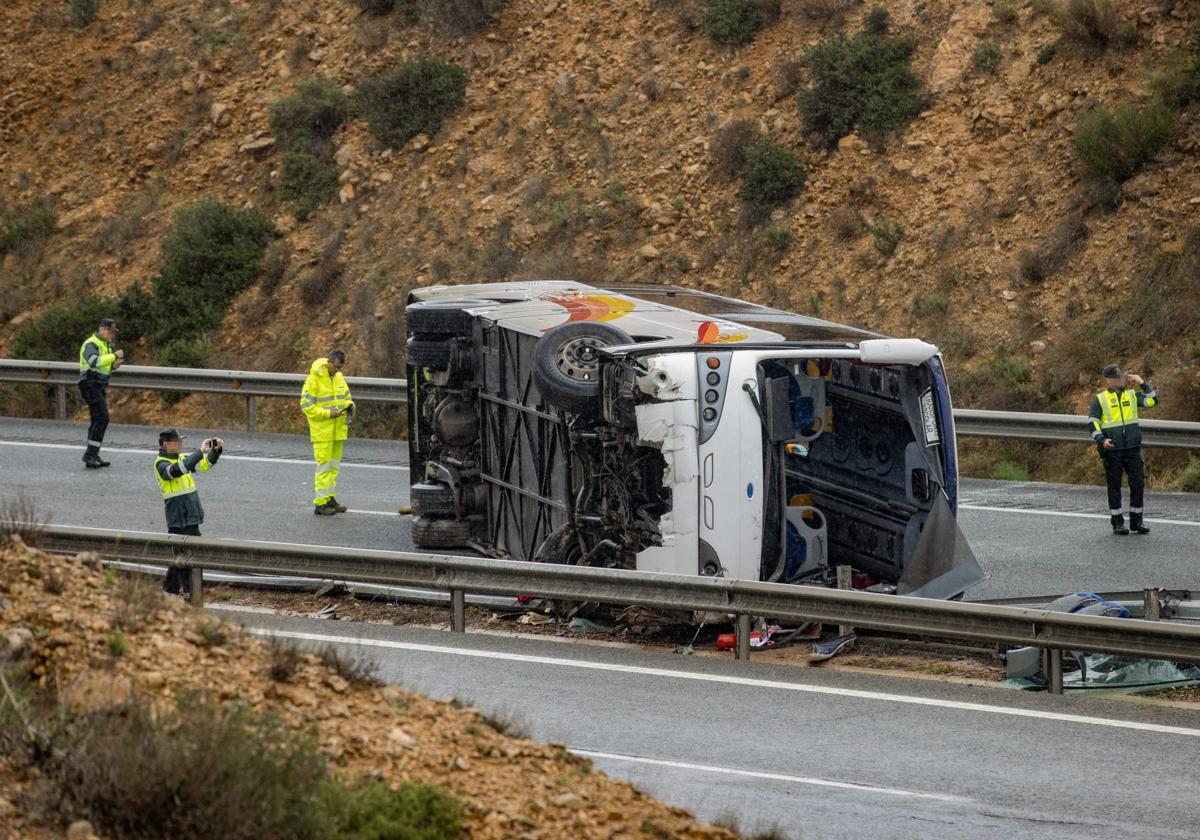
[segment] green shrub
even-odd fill
[[[280,195],[292,204],[295,218],[304,222],[314,210],[335,192],[338,182],[338,172],[336,167],[326,159],[302,152],[293,151],[285,153],[280,178]]]
[[[1018,17],[1018,9],[1014,4],[1005,0],[999,0],[993,4],[992,9],[993,17],[998,21],[1005,24],[1011,24],[1017,21]]]
[[[879,5],[874,5],[868,12],[864,22],[864,31],[875,36],[882,36],[886,34],[890,25],[890,12],[886,7]]]
[[[14,357],[24,359],[77,361],[82,342],[97,329],[100,319],[113,316],[113,305],[110,300],[90,294],[81,296],[69,302],[53,306],[36,318],[30,319],[18,327],[11,344],[11,352]]]
[[[864,229],[874,237],[874,246],[879,253],[887,257],[892,257],[905,235],[905,229],[898,223],[891,223],[884,219],[864,223]]]
[[[1173,488],[1180,491],[1193,493],[1200,492],[1200,459],[1193,455],[1189,454],[1188,461],[1174,477],[1172,484]]]
[[[869,134],[882,134],[898,128],[914,117],[919,109],[919,81],[909,65],[916,45],[912,39],[888,39],[865,33],[853,37],[837,36],[826,40],[805,52],[804,61],[811,75],[811,86],[800,94],[799,101],[805,131],[824,144],[831,145],[857,127]]]
[[[1003,460],[996,463],[993,467],[991,477],[996,480],[1009,481],[1027,481],[1031,480],[1030,472],[1024,465],[1012,460]]]
[[[460,802],[443,788],[416,781],[405,782],[394,791],[381,781],[368,781],[352,787],[328,786],[323,810],[329,815],[331,836],[345,840],[456,840],[460,835],[463,811]]]
[[[79,27],[85,27],[91,23],[97,18],[100,4],[100,0],[69,0],[69,9],[72,20],[75,25]]]
[[[948,311],[949,301],[947,295],[940,291],[935,291],[917,299],[914,304],[915,314],[920,317],[931,317],[944,315]]]
[[[1082,116],[1077,126],[1074,139],[1075,149],[1086,177],[1094,179],[1113,179],[1120,181],[1127,179],[1158,154],[1170,139],[1174,126],[1175,116],[1166,106],[1159,103],[1152,103],[1144,107],[1119,106],[1111,113],[1103,108],[1092,109]]]
[[[353,0],[354,5],[361,9],[367,14],[380,16],[388,14],[394,10],[395,6],[395,0]]]
[[[327,152],[330,139],[349,115],[349,101],[337,83],[325,77],[317,77],[297,85],[296,92],[276,99],[268,108],[268,120],[273,135],[284,151],[297,151],[315,154]]]
[[[746,162],[745,149],[762,139],[762,134],[757,121],[749,119],[734,119],[725,123],[715,131],[709,144],[710,153],[714,159],[717,170],[727,176],[732,176],[741,170]]]
[[[6,210],[0,216],[0,255],[12,251],[26,256],[31,253],[48,237],[53,233],[56,222],[56,215],[53,209],[45,199],[36,199],[28,203]]]
[[[175,212],[173,227],[162,242],[162,268],[153,283],[156,313],[152,343],[160,347],[180,338],[194,338],[218,326],[231,299],[252,284],[260,269],[263,251],[274,234],[274,225],[255,210],[235,208],[207,197]]]
[[[422,57],[402,64],[394,70],[367,79],[360,83],[354,95],[357,110],[364,116],[373,135],[387,145],[400,146],[422,132],[432,137],[447,116],[460,106],[465,96],[466,74],[460,66],[431,57]]]
[[[1152,76],[1150,81],[1151,87],[1165,104],[1174,108],[1183,108],[1200,98],[1200,25],[1193,29],[1187,48],[1170,66]]]
[[[1018,385],[1030,382],[1032,378],[1032,366],[1027,358],[1013,355],[1001,351],[987,362],[987,373],[993,381],[1006,385]]]
[[[127,347],[138,342],[152,327],[155,314],[153,297],[140,284],[135,282],[119,293],[113,301],[115,316],[119,329],[119,344]]]
[[[728,45],[741,45],[749,43],[762,26],[762,22],[754,0],[709,0],[703,11],[703,19],[706,32],[715,42]]]
[[[764,216],[772,209],[786,202],[801,192],[805,182],[804,171],[799,161],[792,153],[768,139],[764,138],[744,148],[745,163],[741,177],[742,183],[738,195],[752,215],[757,218]]]
[[[1057,43],[1053,43],[1043,46],[1039,51],[1035,60],[1038,65],[1046,65],[1053,59],[1057,52]]]
[[[1064,37],[1081,46],[1101,50],[1107,47],[1132,43],[1136,38],[1136,28],[1121,21],[1117,6],[1112,0],[1067,0],[1065,5],[1053,4],[1048,7],[1052,18],[1058,26]]]
[[[159,364],[166,367],[203,368],[207,366],[208,358],[208,349],[200,340],[192,338],[179,338],[171,341],[164,345],[158,352],[158,360]]]
[[[991,73],[998,69],[1002,60],[1002,52],[998,43],[994,41],[986,41],[978,44],[972,55],[972,66],[980,72]]]
[[[789,228],[781,226],[773,226],[766,229],[764,234],[766,242],[771,249],[781,253],[785,251],[792,245],[793,239],[793,234]]]

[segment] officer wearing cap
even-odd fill
[[[1107,388],[1094,395],[1089,412],[1089,430],[1097,446],[1105,471],[1112,528],[1115,535],[1148,534],[1150,529],[1143,522],[1144,466],[1140,450],[1142,440],[1137,409],[1154,407],[1158,402],[1155,390],[1138,375],[1124,372],[1118,364],[1110,364],[1103,369]],[[1130,491],[1130,520],[1126,529],[1122,511],[1121,486],[1123,474],[1127,474]]]
[[[106,392],[112,371],[124,363],[124,351],[111,347],[118,333],[114,319],[106,318],[101,320],[95,333],[86,338],[81,346],[79,354],[79,391],[89,409],[90,419],[86,449],[82,459],[88,469],[107,467],[111,464],[98,456],[109,420],[106,402]]]
[[[199,526],[204,522],[204,514],[198,494],[194,476],[196,472],[207,472],[215,465],[223,450],[223,441],[219,438],[210,438],[203,441],[200,450],[187,455],[182,454],[182,437],[176,429],[170,428],[159,432],[159,452],[154,462],[155,476],[164,500],[168,533],[195,536],[200,536]],[[186,567],[170,566],[164,581],[164,591],[173,594],[187,595],[191,586]]]

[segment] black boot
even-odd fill
[[[1125,527],[1123,514],[1112,515],[1111,518],[1112,529],[1114,535],[1129,535],[1130,531]]]
[[[1135,534],[1140,535],[1148,534],[1150,531],[1149,527],[1144,524],[1143,519],[1143,514],[1139,512],[1134,512],[1130,514],[1130,531]]]

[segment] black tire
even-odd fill
[[[491,305],[492,301],[472,299],[420,301],[406,306],[406,318],[409,334],[428,338],[443,337],[463,337],[471,335],[473,317],[464,309],[486,305]]]
[[[532,356],[532,379],[545,401],[551,405],[571,413],[589,415],[599,413],[601,385],[599,373],[599,359],[595,352],[597,348],[633,343],[633,339],[621,329],[599,322],[581,321],[561,325],[550,330],[535,344]]]
[[[448,338],[430,340],[414,338],[410,338],[406,344],[407,363],[413,367],[443,371],[449,369],[451,357],[451,348]]]
[[[472,536],[470,521],[424,516],[417,516],[412,521],[412,541],[419,548],[457,548],[468,547]]]
[[[457,512],[456,500],[453,491],[445,485],[425,483],[419,483],[412,486],[410,491],[411,505],[414,516],[455,516]]]

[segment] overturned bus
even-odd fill
[[[951,599],[985,578],[956,523],[957,468],[954,429],[945,372],[936,348],[919,340],[890,338],[825,321],[688,289],[653,285],[593,287],[564,280],[425,287],[412,292],[406,308],[413,542],[425,548],[471,547],[500,558],[821,585],[833,582],[837,565],[853,567],[856,587]]]

